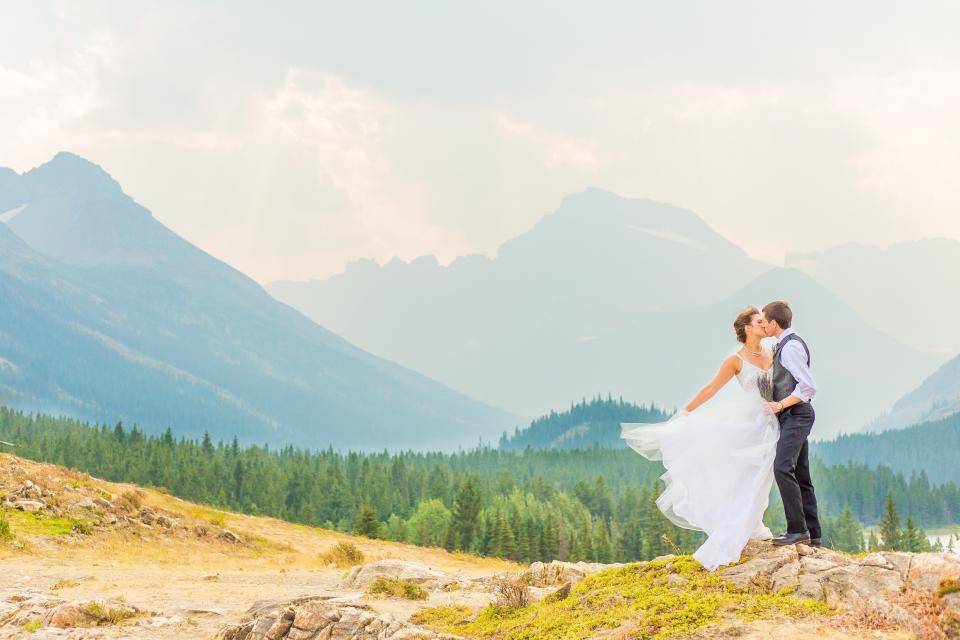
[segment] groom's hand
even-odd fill
[[[783,408],[783,404],[780,402],[767,402],[764,406],[763,410],[765,414],[771,415],[775,415],[780,412]]]

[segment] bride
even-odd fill
[[[667,487],[657,500],[658,508],[678,527],[705,531],[709,537],[693,555],[708,571],[738,560],[748,539],[770,539],[773,533],[761,521],[768,504],[773,479],[773,463],[779,431],[776,417],[763,411],[764,402],[770,399],[772,390],[771,373],[774,354],[760,344],[766,335],[764,319],[758,309],[750,307],[737,316],[733,324],[740,348],[723,362],[714,379],[701,389],[683,410],[666,422],[651,424],[621,423],[621,436],[633,449],[650,460],[661,460],[666,470],[662,477]],[[731,398],[717,398],[707,403],[734,376],[744,391]]]

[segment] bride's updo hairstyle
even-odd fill
[[[733,323],[737,341],[744,344],[746,340],[746,334],[745,330],[748,325],[750,325],[754,316],[760,314],[760,310],[755,307],[751,306],[739,313]]]

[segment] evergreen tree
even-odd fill
[[[902,550],[902,534],[900,526],[900,520],[892,494],[888,493],[886,501],[885,515],[879,524],[880,537],[881,537],[884,550]]]
[[[368,503],[364,503],[360,510],[356,532],[359,535],[365,536],[369,538],[380,538],[381,523],[377,518],[376,514],[372,506]]]
[[[454,513],[455,529],[459,539],[459,548],[470,551],[474,545],[474,539],[478,521],[482,506],[482,498],[474,477],[470,476],[465,480],[456,496],[454,504]]]

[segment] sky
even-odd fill
[[[555,209],[564,196],[591,186],[688,207],[754,257],[781,264],[787,252],[822,249],[849,241],[882,245],[928,237],[960,238],[960,38],[960,4],[949,2],[537,2],[357,2],[7,2],[0,10],[0,165],[23,172],[48,160],[59,150],[73,151],[101,165],[136,199],[172,230],[262,282],[330,277],[352,260],[436,255],[443,264],[464,253],[495,254],[497,247]]]

